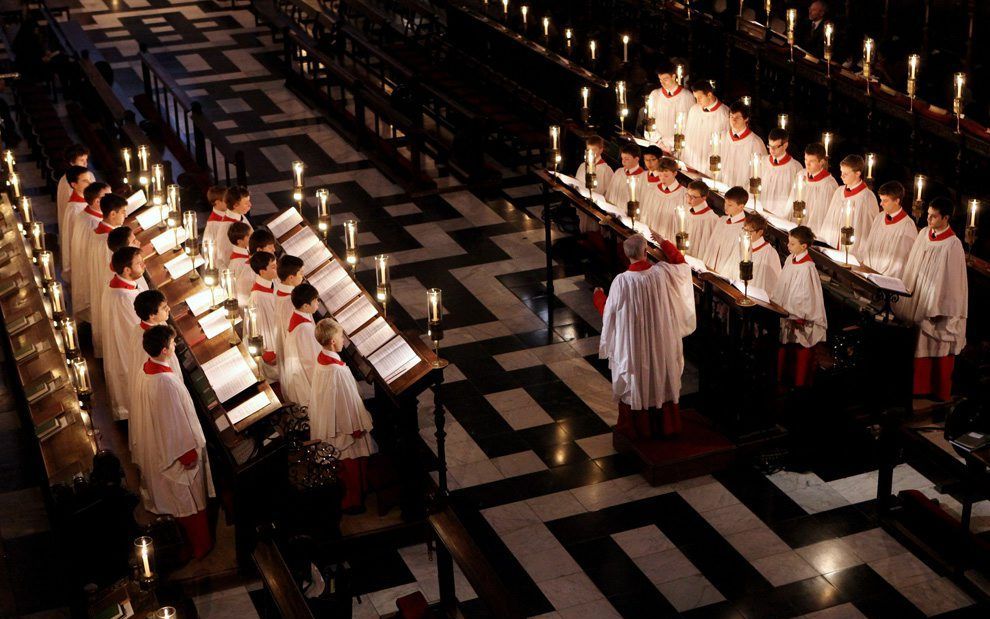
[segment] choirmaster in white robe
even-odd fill
[[[857,258],[865,265],[886,276],[901,278],[909,254],[918,234],[917,225],[903,208],[892,216],[882,212],[878,214],[872,226],[870,236],[860,249]]]
[[[834,192],[820,230],[815,231],[817,240],[821,240],[836,249],[840,249],[841,229],[845,224],[845,206],[847,202],[851,205],[854,234],[853,244],[849,248],[850,252],[858,256],[860,249],[869,237],[874,219],[879,211],[879,205],[875,195],[868,187],[862,180],[855,188],[839,187]]]
[[[723,105],[721,101],[718,101],[709,108],[704,108],[697,103],[689,110],[685,133],[685,145],[683,157],[685,163],[696,170],[705,173],[709,172],[709,159],[711,152],[711,138],[713,133],[721,134],[729,130],[729,112],[727,106]]]
[[[139,324],[140,320],[135,312],[133,304],[136,297],[146,286],[143,280],[129,281],[117,274],[110,281],[103,300],[104,372],[108,389],[109,401],[114,419],[118,420],[127,419],[129,414],[130,392],[129,382],[133,379],[134,368],[130,365],[133,361],[133,342],[131,335],[135,326]]]
[[[749,182],[752,175],[752,160],[754,153],[761,158],[767,155],[767,150],[763,140],[748,127],[737,135],[731,129],[722,134],[722,169],[721,180],[730,187],[739,186],[749,189]],[[702,172],[708,172],[706,167]]]
[[[281,358],[281,389],[286,398],[304,406],[309,406],[312,377],[316,360],[321,348],[315,337],[315,327],[311,314],[306,314],[295,310],[288,321]]]
[[[761,190],[759,198],[759,207],[781,218],[788,219],[793,211],[792,203],[788,199],[795,179],[798,174],[804,174],[804,167],[787,153],[778,160],[769,155],[764,158],[761,167]]]

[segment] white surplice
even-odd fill
[[[378,451],[377,446],[369,433],[373,428],[373,422],[370,414],[365,407],[358,391],[355,379],[337,353],[323,349],[317,355],[312,375],[309,402],[310,433],[312,439],[319,439],[332,445],[341,452],[341,458],[356,458],[368,456]],[[365,433],[357,439],[352,435],[359,430]]]
[[[890,217],[884,211],[878,214],[872,226],[870,235],[857,254],[857,258],[865,265],[886,276],[901,278],[909,254],[918,234],[917,225],[903,208]]]
[[[706,202],[688,209],[685,221],[686,230],[689,236],[689,248],[687,253],[702,260],[704,255],[711,243],[711,239],[715,225],[719,222],[719,217]]]
[[[899,317],[917,324],[920,330],[914,357],[941,357],[960,354],[966,343],[966,326],[968,315],[968,285],[965,255],[962,243],[950,227],[934,235],[931,227],[925,227],[917,236],[905,266],[902,279],[913,296],[899,299],[895,305],[895,312]]]
[[[132,379],[133,343],[132,337],[133,329],[140,322],[133,305],[135,299],[142,290],[139,284],[144,280],[134,281],[127,280],[116,274],[111,280],[103,297],[104,369],[110,404],[114,419],[118,420],[127,419],[129,414],[129,383]]]
[[[820,230],[816,230],[816,238],[836,249],[840,249],[841,229],[845,224],[845,205],[847,201],[851,204],[852,216],[852,224],[854,228],[854,235],[853,244],[849,247],[850,253],[858,256],[860,249],[869,237],[873,222],[879,210],[879,206],[876,196],[862,180],[857,186],[851,189],[844,186],[838,187],[834,192]]]
[[[808,226],[817,236],[824,221],[831,200],[838,186],[837,180],[824,168],[816,175],[806,175],[805,196],[805,216],[804,225]],[[793,203],[796,199],[795,186],[797,174],[795,176],[787,200],[786,218],[791,221],[797,221],[793,216]]]
[[[603,159],[599,159],[595,165],[596,185],[592,192],[605,196],[615,173]],[[597,232],[600,227],[596,220],[582,210],[578,209],[579,229],[580,233]],[[578,167],[575,177],[583,188],[586,182],[585,173],[587,168],[586,163],[582,162]]]
[[[788,201],[797,174],[804,174],[804,167],[787,153],[785,156],[775,160],[770,154],[764,157],[761,167],[761,190],[759,198],[759,207],[779,217],[786,219],[791,215],[793,210],[792,203]]]
[[[678,86],[673,92],[668,92],[665,88],[661,87],[652,91],[649,97],[650,109],[650,117],[654,119],[655,123],[654,131],[658,133],[661,138],[671,141],[673,140],[676,117],[679,112],[683,112],[686,120],[687,115],[696,102],[690,91],[682,86]]]
[[[620,168],[613,174],[605,194],[606,200],[613,205],[621,209],[625,209],[630,197],[628,182],[628,178],[634,176],[637,180],[637,192],[640,197],[640,202],[642,202],[642,195],[646,187],[647,176],[644,169],[637,165],[636,167],[631,170]]]
[[[72,223],[66,223],[66,219],[70,210],[69,205],[70,199],[74,198],[76,202],[85,203],[83,196],[76,194],[63,174],[58,183],[56,199],[58,234],[60,247],[63,278],[65,283],[71,283],[68,274],[72,272],[70,268],[71,254],[71,229]]]
[[[290,318],[285,332],[283,349],[281,353],[281,389],[286,398],[299,404],[308,407],[310,403],[310,391],[314,367],[321,348],[315,337],[315,327],[312,315],[294,311]]]
[[[231,255],[234,246],[230,241],[227,234],[230,226],[233,223],[242,221],[251,227],[250,223],[246,217],[231,211],[226,211],[223,221],[217,223],[215,230],[216,253],[218,268],[221,269],[227,268],[231,260]]]
[[[673,239],[677,226],[675,208],[686,205],[686,188],[675,181],[669,187],[659,183],[651,183],[641,190],[640,216],[642,221],[652,230],[657,232],[666,239]]]
[[[599,353],[601,359],[608,359],[612,375],[613,399],[629,405],[632,410],[643,410],[679,400],[684,363],[682,339],[694,331],[696,324],[695,305],[690,266],[661,262],[642,270],[632,270],[637,263],[614,279],[605,305]]]
[[[730,129],[722,134],[722,167],[721,180],[730,187],[739,186],[749,190],[752,173],[752,160],[754,153],[762,159],[768,153],[763,140],[748,128],[737,134]],[[707,172],[707,168],[702,171]]]
[[[729,108],[719,101],[707,109],[696,103],[691,108],[688,114],[685,133],[685,145],[683,159],[686,164],[699,171],[705,173],[709,172],[709,159],[711,152],[711,137],[713,133],[721,134],[729,130]]]
[[[752,244],[753,279],[749,284],[753,287],[761,289],[769,293],[775,289],[778,280],[782,269],[779,254],[765,239],[761,238]],[[738,278],[738,263],[736,269],[736,274],[734,278]]]
[[[235,247],[229,256],[229,262],[227,267],[231,272],[234,279],[236,296],[240,305],[245,307],[249,300],[251,289],[255,281],[257,276],[251,268],[248,262],[249,256],[246,249]]]
[[[788,319],[781,319],[780,339],[783,344],[799,344],[807,349],[826,339],[827,320],[821,283],[817,269],[811,257],[806,250],[799,255],[791,255],[786,258],[775,287],[771,293],[771,300],[788,311]],[[798,319],[804,322],[799,324]]]
[[[201,243],[210,240],[214,242],[214,247],[219,248],[220,244],[219,239],[226,236],[227,224],[237,220],[226,218],[227,211],[219,211],[212,209],[204,228],[201,238]]]
[[[191,397],[179,373],[166,366],[146,357],[147,361],[133,372],[137,375],[135,387],[135,414],[128,428],[132,436],[132,459],[141,471],[142,496],[146,509],[156,514],[170,514],[178,518],[191,516],[206,509],[208,497],[215,496],[205,438]],[[195,465],[188,469],[178,460],[191,451],[195,452]]]
[[[261,367],[266,379],[274,382],[279,380],[278,359],[275,352],[279,336],[280,327],[276,313],[276,304],[274,291],[275,285],[273,281],[257,276],[250,291],[248,303],[255,308],[258,328],[264,339],[264,353]]]
[[[76,247],[77,256],[73,260],[78,265],[76,269],[85,268],[77,273],[76,285],[82,285],[81,279],[85,280],[89,289],[88,297],[90,304],[90,312],[92,336],[95,357],[102,358],[103,354],[103,322],[100,318],[103,314],[103,294],[114,274],[110,267],[112,254],[107,243],[109,234],[114,228],[105,222],[101,221],[86,239],[85,247]],[[85,278],[77,277],[85,271]]]
[[[726,215],[721,216],[713,227],[709,242],[701,258],[710,269],[727,277],[731,277],[732,272],[738,275],[739,249],[740,237],[743,231],[743,223],[745,219],[745,212],[741,212],[731,218]]]
[[[66,224],[67,229],[71,229],[71,240],[63,239],[62,252],[69,251],[68,264],[77,266],[72,270],[75,274],[71,287],[72,314],[76,322],[90,322],[92,318],[90,310],[91,300],[90,295],[92,289],[89,268],[90,260],[87,254],[90,248],[90,241],[94,230],[102,221],[102,213],[92,210],[84,203],[72,201],[68,205]]]

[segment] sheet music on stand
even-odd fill
[[[324,296],[320,296],[322,300],[330,313],[336,315],[342,307],[361,294],[360,288],[349,277],[342,280]]]
[[[247,363],[242,352],[239,347],[232,347],[223,353],[201,365],[202,369],[215,393],[220,403],[226,402],[235,396],[258,382],[253,372]]]
[[[300,257],[315,244],[322,244],[318,236],[309,227],[304,227],[291,237],[281,244],[283,249],[286,254]]]
[[[687,254],[683,254],[686,263],[690,266],[693,271],[700,273],[705,273],[709,271],[703,261],[693,256]]]
[[[798,224],[789,220],[781,218],[764,210],[763,214],[771,225],[781,230],[788,232],[798,226]]]
[[[303,218],[295,207],[289,207],[272,220],[267,226],[269,230],[277,239],[285,234],[295,226],[303,222]]]
[[[388,383],[392,382],[414,366],[421,360],[405,339],[401,337],[396,337],[367,358],[369,362],[383,380]]]
[[[910,293],[906,288],[903,281],[899,278],[887,276],[877,273],[868,273],[864,276],[879,287],[883,288],[902,295],[910,295]]]
[[[749,297],[767,303],[771,303],[769,295],[764,289],[749,285],[747,293]],[[733,280],[732,285],[741,292],[744,292],[745,286],[743,281],[739,280]]]
[[[226,300],[226,291],[221,287],[216,287],[212,290],[208,287],[188,296],[185,300],[186,305],[194,316],[199,317],[216,304],[221,303]]]
[[[374,319],[371,323],[357,332],[349,336],[350,341],[354,344],[360,354],[367,357],[383,345],[398,336],[392,327],[386,320],[379,316]]]
[[[329,249],[322,243],[318,243],[313,245],[301,255],[297,256],[304,262],[303,273],[307,276],[333,257]]]
[[[335,319],[339,322],[345,333],[349,336],[378,314],[378,310],[364,295],[360,295],[354,301],[338,311],[333,313]]]
[[[180,246],[180,244],[186,240],[187,234],[183,227],[178,227],[173,229],[169,229],[154,237],[151,242],[157,254],[162,255]]]
[[[307,277],[309,283],[314,286],[322,297],[335,287],[342,280],[348,277],[347,273],[343,266],[337,261],[331,261],[317,271]]]
[[[197,255],[194,265],[193,259],[184,253],[166,262],[164,266],[168,272],[171,279],[175,280],[189,273],[195,268],[201,266],[206,263],[203,258]]]
[[[223,308],[219,308],[199,319],[199,323],[204,332],[206,339],[211,339],[231,328],[230,322],[226,315],[226,310]]]
[[[245,419],[267,407],[273,403],[266,392],[262,391],[246,400],[246,401],[226,412],[226,416],[232,426],[234,426]]]
[[[142,229],[147,230],[159,225],[162,221],[162,210],[160,206],[151,206],[136,216],[136,220]]]
[[[838,264],[849,264],[851,266],[860,266],[860,263],[854,255],[850,252],[848,255],[848,263],[846,261],[846,252],[843,250],[839,250],[828,247],[819,247],[817,248]]]
[[[147,203],[147,199],[143,189],[139,189],[127,198],[127,204],[125,212],[127,217],[129,216]]]

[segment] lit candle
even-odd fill
[[[589,173],[593,173],[596,166],[595,154],[594,150],[590,147],[588,147],[585,154],[585,159],[587,171]]]
[[[760,154],[754,152],[751,157],[750,165],[751,169],[751,178],[755,179],[760,178],[761,158]]]
[[[744,230],[740,235],[739,241],[740,243],[740,250],[741,260],[744,262],[752,262],[752,242],[749,233]]]
[[[912,54],[908,56],[908,61],[909,73],[908,77],[911,81],[917,79],[917,75],[920,62],[920,56],[917,54]]]
[[[591,60],[594,61],[596,60],[596,53],[597,45],[595,40],[591,40],[589,44],[591,57]]]
[[[39,252],[38,257],[39,270],[40,270],[43,282],[48,283],[54,279],[53,252],[45,251]]]
[[[155,619],[176,619],[177,615],[177,612],[175,608],[170,606],[165,606],[157,610],[155,614]]]
[[[13,191],[15,198],[19,198],[21,195],[19,176],[15,173],[11,173],[9,176],[9,183]]]
[[[131,161],[132,154],[130,148],[123,148],[121,152],[122,156],[125,166],[125,172],[129,174],[132,170]]]
[[[674,130],[674,134],[683,134],[686,118],[686,113],[683,111],[678,111],[675,117]]]
[[[629,202],[638,202],[638,175],[627,175],[626,178],[629,191]]]
[[[824,54],[826,60],[830,60],[834,33],[834,25],[830,22],[826,22],[824,25]]]
[[[969,226],[976,228],[976,217],[979,206],[979,200],[975,199],[971,199],[969,202]]]
[[[134,543],[141,562],[142,576],[147,579],[152,578],[153,574],[151,564],[153,548],[153,539],[147,536],[143,536],[136,539]]]
[[[148,171],[149,167],[149,148],[145,145],[141,145],[138,149],[138,157],[141,171]]]
[[[565,29],[565,33],[566,45],[569,50],[572,44],[573,32],[571,28]]]
[[[586,86],[581,88],[582,107],[586,109],[589,107],[590,88]]]
[[[86,362],[84,358],[81,357],[71,360],[71,367],[74,386],[78,395],[83,396],[88,395],[92,393],[92,386]],[[147,561],[145,565],[147,571],[146,578],[151,576],[149,564]]]
[[[832,141],[833,143],[834,136],[832,132],[824,132],[822,135],[822,141],[824,148],[826,157],[830,156]]]
[[[204,267],[207,269],[216,269],[216,254],[215,241],[212,239],[204,239],[201,248],[204,261]]]
[[[787,34],[788,42],[791,46],[794,44],[797,15],[797,9],[793,8],[789,8],[786,13],[787,23]]]
[[[966,81],[966,77],[965,73],[959,72],[954,74],[954,85],[955,99],[962,99],[964,91]]]
[[[64,294],[62,284],[56,281],[51,283],[49,286],[49,297],[50,297],[53,314],[59,315],[64,312]]]
[[[521,5],[521,11],[523,27],[525,29],[528,24],[528,15],[529,9],[528,5]]]
[[[33,210],[30,197],[26,196],[22,196],[20,199],[20,208],[23,218],[24,224],[30,224],[33,220]]]
[[[304,165],[302,161],[293,161],[291,165],[293,173],[294,185],[297,187],[302,187],[303,185]]]
[[[15,160],[13,152],[10,150],[6,150],[4,153],[4,159],[8,169],[8,173],[13,174],[14,172]]]
[[[678,233],[686,233],[686,220],[687,208],[683,205],[679,205],[675,207],[675,213],[677,218],[678,224]]]
[[[844,206],[844,227],[848,228],[852,228],[852,218],[853,210],[852,203],[851,199],[846,199]]]
[[[926,177],[921,174],[916,174],[915,179],[914,185],[915,191],[915,202],[920,202],[923,200],[924,190],[926,182]]]
[[[712,156],[720,156],[721,134],[716,131],[711,134],[710,142],[711,144],[711,152]]]
[[[557,125],[550,125],[551,148],[554,150],[559,150],[559,143],[560,127]]]
[[[318,200],[318,215],[323,216],[329,215],[329,191],[325,188],[321,188],[316,191],[316,196]]]
[[[875,44],[873,39],[869,37],[864,38],[864,43],[863,60],[864,66],[871,64],[873,60],[873,56],[874,48]]]
[[[683,85],[684,69],[685,71],[683,64],[677,64],[675,68],[675,72],[676,80],[678,85]]]
[[[550,18],[545,16],[542,20],[543,30],[545,39],[549,37]]]
[[[628,45],[630,41],[630,35],[626,34],[622,36],[623,50],[623,62],[628,62]]]
[[[439,288],[431,288],[427,291],[428,309],[428,320],[431,325],[439,325],[442,319],[442,290]]]
[[[740,99],[741,102],[748,107],[752,107],[752,100],[751,96],[745,95],[747,96],[742,96]]]
[[[30,225],[29,231],[33,250],[36,252],[44,251],[45,247],[45,234],[43,222],[37,221],[33,221]]]
[[[161,164],[154,164],[152,167],[152,171],[153,191],[160,194],[163,190],[164,180],[164,166]]]
[[[182,214],[183,227],[185,230],[187,239],[191,241],[198,239],[198,222],[196,213],[192,211],[188,211]]]
[[[616,88],[617,100],[620,105],[626,105],[626,81],[617,81],[616,84]]]
[[[786,130],[789,123],[789,115],[785,113],[778,114],[778,125],[780,129]]]
[[[246,340],[250,340],[258,335],[257,310],[252,304],[242,309],[242,331]],[[264,350],[251,350],[249,341],[249,353],[252,356],[257,356]]]
[[[508,8],[509,0],[502,0],[503,8],[505,17],[507,18],[508,16]]]
[[[358,222],[352,219],[344,222],[344,235],[346,255],[346,262],[352,266],[357,265],[357,257],[356,253],[357,247],[357,228]]]
[[[388,298],[388,290],[390,282],[388,265],[389,255],[381,254],[374,257],[376,278],[376,298],[381,303],[387,302]]]
[[[220,278],[220,286],[226,294],[228,300],[236,300],[236,291],[234,273],[228,268],[221,270],[219,278]]]
[[[772,7],[772,0],[765,0],[765,13],[767,20],[767,25],[769,25],[771,15]]]
[[[874,169],[876,162],[876,153],[870,152],[866,154],[866,179],[873,179]]]
[[[796,201],[801,202],[805,202],[805,197],[807,182],[805,174],[801,173],[796,177],[795,184],[795,195]]]
[[[63,322],[62,327],[63,341],[66,351],[74,354],[78,349],[78,333],[76,324],[72,318],[66,318]]]

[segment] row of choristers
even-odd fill
[[[152,513],[173,515],[186,532],[191,557],[203,557],[212,547],[213,539],[205,506],[214,493],[205,439],[175,353],[175,332],[168,324],[170,308],[161,292],[147,289],[144,258],[133,230],[125,224],[127,201],[88,171],[88,149],[74,145],[67,154],[68,168],[58,187],[57,207],[64,279],[71,288],[71,309],[74,320],[91,325],[94,355],[103,360],[108,402],[115,419],[128,420],[131,457],[141,474],[142,504]],[[276,260],[276,241],[267,229],[253,230],[247,218],[252,203],[246,188],[212,187],[206,196],[212,207],[203,235],[224,250],[217,261],[235,274],[240,303],[255,306],[266,345],[262,364],[265,376],[275,383],[282,377],[281,390],[286,399],[308,406],[313,438],[330,443],[341,452],[341,477],[345,491],[343,506],[348,513],[362,511],[367,485],[367,458],[378,449],[371,436],[372,420],[363,403],[353,376],[340,356],[346,340],[340,325],[329,319],[314,322],[319,302],[315,288],[303,282],[303,260],[287,254]]]

